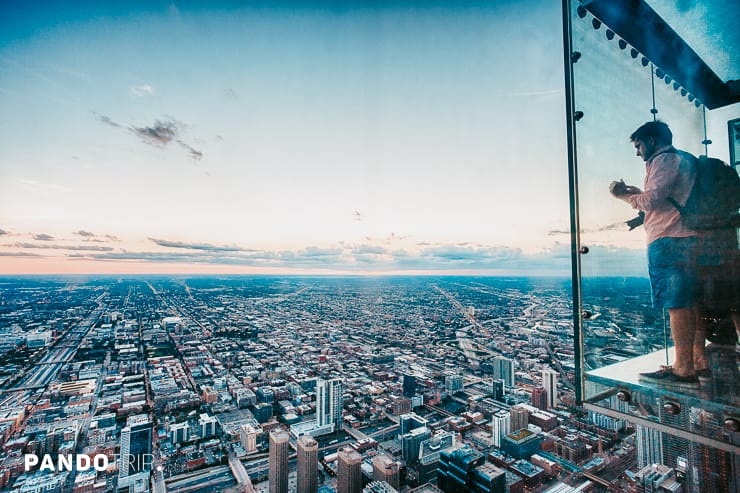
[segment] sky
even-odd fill
[[[0,272],[11,274],[76,273],[315,273],[339,274],[430,273],[527,275],[566,275],[571,271],[560,4],[549,0],[473,2],[284,2],[275,5],[263,2],[104,2],[63,6],[42,2],[23,3],[0,1]],[[628,242],[606,241],[595,248],[615,249],[634,261],[638,242],[635,235]],[[615,205],[613,214],[600,218],[595,231],[631,214]],[[620,140],[628,160],[633,158],[631,147]]]

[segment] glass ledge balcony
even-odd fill
[[[740,427],[733,429],[740,424],[740,381],[738,374],[736,348],[729,346],[709,346],[708,351],[713,362],[713,374],[710,381],[696,389],[678,389],[640,381],[639,373],[653,371],[666,361],[666,352],[662,350],[586,372],[585,381],[586,398],[583,407],[596,412],[686,438],[695,442],[737,454],[740,450]],[[673,348],[669,348],[668,357],[673,360]]]

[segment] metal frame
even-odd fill
[[[564,49],[565,99],[569,186],[572,282],[573,314],[573,328],[575,352],[576,405],[580,405],[583,401],[584,394],[583,361],[583,342],[581,312],[582,308],[581,283],[581,267],[580,258],[581,252],[578,189],[578,180],[576,142],[576,123],[573,78],[573,62],[571,13],[571,0],[562,0],[563,43]]]

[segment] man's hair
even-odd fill
[[[667,124],[661,121],[649,121],[641,126],[630,135],[630,141],[634,142],[638,140],[644,141],[648,138],[653,138],[657,144],[672,145],[672,133]]]

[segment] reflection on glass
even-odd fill
[[[737,342],[740,302],[740,263],[737,224],[740,192],[732,192],[737,175],[733,168],[710,157],[726,150],[713,147],[705,125],[705,111],[700,101],[665,69],[655,65],[601,19],[597,23],[584,2],[571,2],[574,112],[579,113],[575,130],[578,182],[577,205],[581,249],[580,264],[582,356],[584,368],[584,402],[592,410],[634,423],[639,464],[664,463],[686,479],[686,491],[699,491],[702,483],[723,492],[732,481],[737,439],[730,426],[740,413]],[[740,127],[736,122],[729,122],[730,162],[737,161]]]

